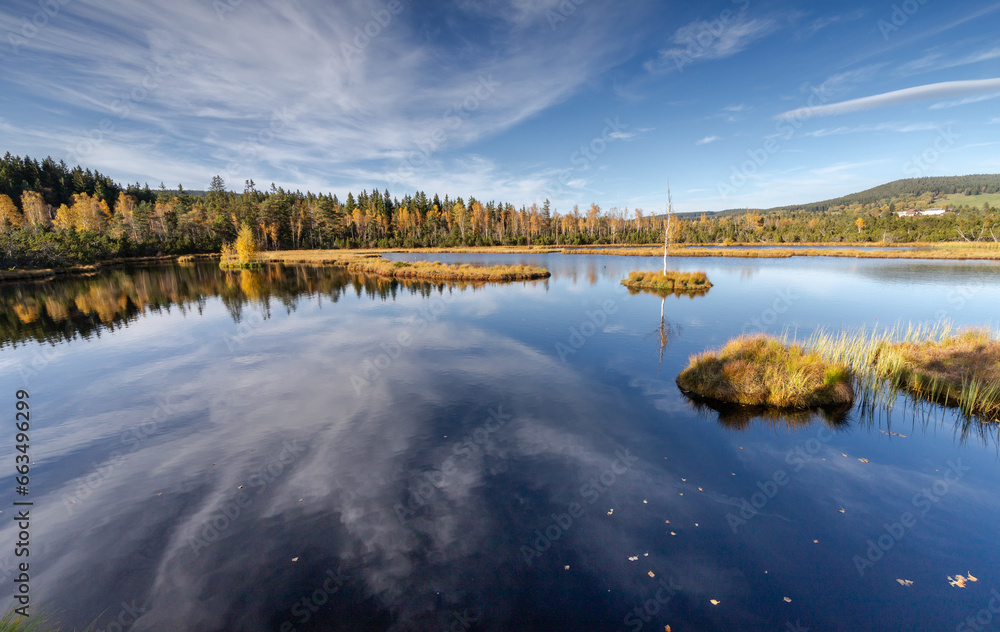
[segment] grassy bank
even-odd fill
[[[707,292],[712,286],[704,272],[688,272],[670,271],[664,272],[660,270],[651,272],[637,271],[630,272],[629,277],[620,283],[631,290],[646,290],[664,293],[687,293],[694,294]]]
[[[875,395],[890,396],[897,389],[904,390],[921,399],[957,407],[965,414],[986,421],[1000,421],[1000,340],[987,328],[956,329],[948,323],[930,326],[912,325],[877,332],[863,330],[833,333],[821,329],[804,344],[829,360],[849,365],[863,381],[861,388]],[[883,382],[891,389],[887,394],[880,391]]]
[[[686,393],[722,402],[747,406],[764,406],[795,409],[806,409],[820,407],[840,407],[850,405],[854,398],[851,370],[845,365],[828,361],[815,351],[807,351],[801,346],[763,335],[736,337],[718,350],[708,351],[690,358],[689,366],[677,376],[677,384]]]
[[[550,274],[548,270],[526,266],[482,266],[467,264],[443,264],[439,262],[418,261],[414,262],[390,261],[379,259],[361,259],[347,264],[348,270],[385,277],[439,280],[498,282],[548,278]]]
[[[798,248],[799,244],[771,244],[752,247],[728,246],[724,248],[713,248],[695,245],[687,246],[676,246],[669,251],[669,256],[698,257],[779,258],[796,257],[832,257],[894,259],[1000,260],[1000,244],[981,242],[949,242],[932,244],[900,244],[882,245],[875,243],[864,245],[887,248],[884,250],[860,250],[855,247],[833,248]],[[567,248],[562,250],[562,254],[598,254],[628,256],[663,256],[662,246],[654,247],[623,246],[596,248]]]

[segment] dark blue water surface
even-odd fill
[[[1000,468],[997,427],[970,423],[951,410],[898,400],[894,410],[852,411],[844,418],[719,413],[691,404],[673,382],[690,356],[745,331],[798,332],[948,319],[960,325],[995,324],[1000,298],[1000,267],[996,263],[836,259],[671,259],[671,268],[706,271],[715,287],[699,298],[631,294],[618,283],[632,270],[658,268],[659,259],[605,255],[436,255],[441,261],[528,263],[552,270],[547,281],[481,286],[406,284],[354,277],[337,268],[274,266],[262,272],[225,273],[208,264],[112,270],[93,277],[0,287],[0,398],[12,419],[17,388],[31,392],[31,583],[33,608],[45,608],[71,629],[95,623],[95,630],[665,630],[955,630],[970,617],[1000,628],[1000,614],[988,609],[1000,586]],[[14,430],[3,433],[2,518],[14,513]],[[0,558],[9,605],[17,529],[2,521]],[[947,577],[972,573],[979,581],[952,587]]]

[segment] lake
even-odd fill
[[[690,403],[673,381],[689,357],[745,331],[808,333],[821,326],[836,329],[948,318],[959,325],[998,324],[1000,263],[832,258],[743,259],[672,258],[671,268],[705,271],[714,285],[704,297],[633,295],[618,283],[632,270],[659,268],[661,259],[590,255],[432,255],[444,262],[524,263],[552,270],[548,280],[500,285],[406,283],[359,277],[337,268],[274,265],[260,272],[226,272],[204,263],[105,270],[95,276],[0,286],[0,383],[10,419],[18,388],[31,394],[31,607],[45,609],[70,628],[104,630],[633,630],[954,630],[972,617],[1000,626],[990,600],[1000,591],[998,431],[944,408],[897,399],[893,409],[853,409],[844,417],[719,412]],[[18,533],[12,520],[3,520],[0,560],[9,606]],[[4,517],[14,513],[14,433],[5,432]],[[953,587],[947,577],[972,573],[978,580]]]

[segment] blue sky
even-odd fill
[[[236,191],[251,177],[262,189],[273,183],[293,189],[337,192],[388,188],[396,197],[419,190],[528,204],[549,198],[561,212],[576,204],[663,211],[670,181],[675,209],[681,212],[803,203],[833,197],[904,177],[1000,172],[1000,2],[913,0],[890,2],[600,2],[596,0],[368,1],[196,0],[7,0],[0,10],[0,150],[95,168],[120,181],[203,189],[217,173]]]

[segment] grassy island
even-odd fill
[[[693,294],[707,292],[712,285],[704,272],[653,271],[649,272],[635,271],[629,273],[629,277],[620,283],[632,290],[648,290],[669,293],[689,293]]]
[[[921,399],[960,408],[963,413],[987,421],[1000,421],[1000,342],[987,327],[957,329],[946,323],[930,326],[911,325],[880,332],[862,331],[834,333],[819,331],[807,342],[808,346],[832,361],[845,363],[859,375],[865,377],[873,389],[877,390],[877,382],[885,382],[892,390],[902,389]]]
[[[468,264],[444,264],[439,262],[417,261],[413,262],[391,261],[380,259],[363,259],[346,264],[349,270],[385,277],[442,280],[497,282],[538,279],[550,277],[550,272],[545,269],[520,265],[506,266],[484,266]]]
[[[720,349],[692,356],[688,367],[679,374],[676,381],[683,392],[716,401],[747,406],[764,406],[792,409],[805,409],[821,407],[840,407],[850,405],[854,399],[852,372],[848,366],[826,360],[817,351],[807,351],[799,344],[788,344],[770,336],[755,335],[736,337]]]

